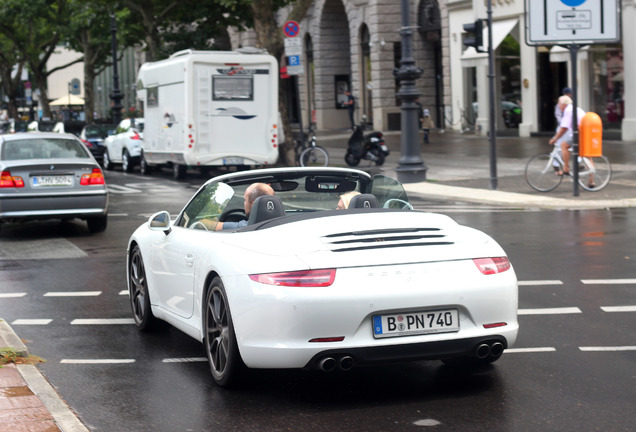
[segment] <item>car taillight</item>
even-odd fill
[[[334,282],[336,269],[321,269],[319,270],[308,270],[288,272],[259,274],[249,275],[250,279],[257,282],[270,285],[294,287],[325,287],[330,286]]]
[[[140,133],[136,133],[130,138],[133,140],[141,140],[141,138],[139,134]]]
[[[496,257],[492,258],[481,258],[473,259],[473,261],[482,274],[487,275],[495,274],[504,272],[510,269],[511,265],[509,259],[506,257]]]
[[[18,176],[11,176],[10,171],[4,171],[0,172],[0,188],[10,188],[14,187],[16,188],[20,188],[24,187],[24,182],[22,178]]]
[[[90,142],[86,140],[82,139],[81,140],[85,145],[86,147],[91,148],[93,147],[93,144]]]
[[[105,182],[103,174],[101,170],[97,168],[94,168],[91,174],[82,174],[80,181],[80,185],[103,185]]]

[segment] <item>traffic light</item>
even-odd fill
[[[463,44],[468,47],[474,47],[477,52],[486,52],[480,48],[483,46],[483,24],[482,20],[477,20],[473,23],[465,24],[464,23],[463,28],[467,35],[463,40]]]

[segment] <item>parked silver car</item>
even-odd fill
[[[62,219],[80,218],[86,220],[90,233],[105,231],[107,224],[108,195],[103,173],[97,162],[81,141],[72,134],[35,132],[0,136],[0,222],[10,222],[23,220]]]

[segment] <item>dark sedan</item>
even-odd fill
[[[79,218],[85,220],[91,233],[105,231],[107,224],[108,195],[103,173],[97,162],[80,140],[71,134],[35,132],[0,136],[0,222],[10,222],[24,220],[63,219]]]
[[[112,124],[89,124],[84,126],[79,136],[79,137],[93,155],[97,161],[101,163],[103,159],[104,149],[103,143],[106,138],[114,133],[117,126]]]

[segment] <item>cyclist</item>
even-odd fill
[[[563,111],[563,116],[557,132],[549,142],[552,145],[560,146],[564,162],[563,171],[558,173],[560,175],[570,175],[570,169],[569,165],[570,157],[569,147],[572,145],[573,139],[572,121],[573,111],[572,99],[569,96],[565,95],[560,97],[558,101],[559,107]],[[577,125],[579,125],[585,113],[585,111],[579,107],[577,107]]]

